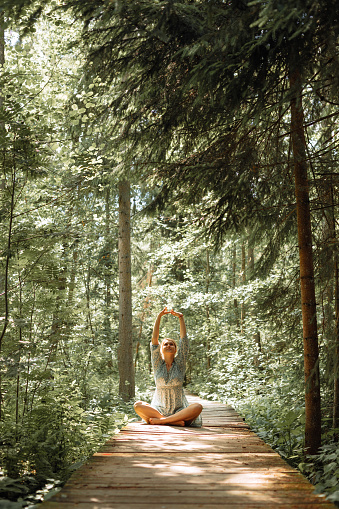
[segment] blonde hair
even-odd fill
[[[161,341],[160,350],[160,351],[162,359],[164,359],[163,349],[163,345],[164,341],[172,341],[174,343],[175,347],[175,357],[177,354],[178,346],[176,341],[170,338],[165,338]]]

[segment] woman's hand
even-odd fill
[[[172,313],[170,312],[172,311],[168,311],[166,306],[159,314],[160,317],[164,316],[164,315]]]
[[[170,312],[173,316],[180,318],[183,317],[183,313],[179,312],[177,312],[172,309]]]

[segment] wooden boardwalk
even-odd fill
[[[314,494],[313,486],[296,470],[291,467],[276,453],[256,435],[230,406],[189,396],[190,402],[202,402],[203,407],[203,428],[185,428],[165,426],[150,426],[139,423],[130,423],[102,447],[87,463],[77,470],[59,493],[41,505],[41,509],[145,509],[151,507],[159,509],[335,509],[334,505],[326,501],[324,497]]]

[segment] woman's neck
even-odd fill
[[[168,354],[164,353],[164,360],[166,364],[168,370],[170,368],[173,362],[174,358],[173,354]]]

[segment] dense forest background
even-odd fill
[[[0,242],[1,246],[0,303],[0,506],[12,509],[31,506],[52,493],[87,457],[134,415],[133,398],[150,399],[153,385],[149,346],[155,316],[165,306],[183,311],[191,342],[186,388],[202,397],[232,403],[262,437],[304,473],[334,501],[339,501],[339,341],[338,236],[338,54],[339,12],[335,2],[189,1],[52,1],[40,3],[7,0],[0,9]],[[164,317],[161,335],[178,338],[177,321]],[[301,302],[300,293],[306,280],[314,284],[314,295]],[[302,254],[305,244],[311,272],[303,273]],[[306,178],[296,183],[299,172]]]

